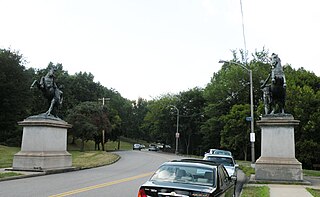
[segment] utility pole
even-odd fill
[[[105,148],[104,146],[105,142],[105,131],[103,128],[102,133],[102,149],[104,152]],[[100,99],[97,100],[101,101],[102,100],[102,107],[104,107],[105,103],[105,101],[109,101],[111,99],[109,98],[102,97],[104,98]]]
[[[176,109],[177,111],[177,116],[176,131],[175,137],[176,139],[176,148],[175,153],[177,156],[178,152],[178,147],[180,134],[179,131],[179,110],[176,106],[172,105],[169,106],[172,107]]]

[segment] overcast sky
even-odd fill
[[[238,49],[244,49],[240,3],[240,0],[0,0],[0,16],[1,20],[0,41],[0,48],[18,50],[28,61],[27,67],[40,68],[46,68],[49,62],[62,63],[65,70],[72,74],[79,72],[91,72],[95,77],[95,81],[108,88],[112,88],[119,92],[123,97],[134,100],[140,97],[150,100],[166,93],[177,93],[196,87],[204,87],[209,83],[213,73],[218,71],[222,66],[217,62],[221,59],[232,60],[231,50]],[[302,67],[320,76],[319,50],[320,44],[320,1],[316,0],[297,1],[293,0],[242,0],[246,42],[248,52],[252,53],[256,50],[260,51],[264,46],[271,53],[277,53],[281,59],[283,65],[289,63],[294,68]]]

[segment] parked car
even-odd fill
[[[142,144],[140,145],[141,149],[144,149],[146,147],[144,146],[146,145]]]
[[[134,144],[133,146],[133,150],[141,150],[141,148],[142,148],[140,144]]]
[[[223,196],[228,197],[235,196],[235,178],[229,176],[223,165],[204,160],[194,159],[183,159],[164,163],[158,169],[149,180],[140,187],[138,193],[138,197],[163,197],[178,196],[182,197],[186,196],[209,197]]]
[[[232,156],[232,153],[230,151],[217,149],[209,149],[205,154],[204,156],[206,156],[206,154],[210,154],[223,155],[227,155]]]
[[[159,149],[156,144],[150,144],[148,150],[151,151],[158,151]]]
[[[237,174],[237,172],[238,164],[236,164],[232,156],[228,155],[222,155],[210,154],[206,154],[203,160],[211,161],[215,163],[224,165],[230,177],[231,176],[236,176]]]

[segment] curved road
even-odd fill
[[[0,196],[13,197],[27,196],[38,197],[44,197],[48,196],[52,197],[75,196],[85,197],[90,196],[101,196],[124,197],[136,197],[140,186],[146,181],[147,181],[156,169],[164,162],[176,159],[181,159],[182,157],[171,154],[160,153],[156,152],[144,151],[119,151],[115,153],[122,157],[119,161],[111,165],[90,169],[65,173],[55,174],[22,179],[18,179],[9,181],[4,181],[0,182]],[[240,192],[241,189],[237,191]]]
[[[4,196],[8,197],[13,196],[57,196],[102,196],[125,197],[133,197],[137,196],[139,186],[144,183],[163,162],[181,158],[181,157],[175,155],[158,153],[146,151],[119,151],[115,153],[120,155],[121,159],[114,164],[102,167],[65,173],[34,177],[30,178],[7,181],[0,182],[0,196]]]

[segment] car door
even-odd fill
[[[221,191],[219,196],[224,197],[233,197],[234,195],[234,182],[232,181],[224,167],[221,164],[218,168],[219,179],[219,183],[220,191]]]

